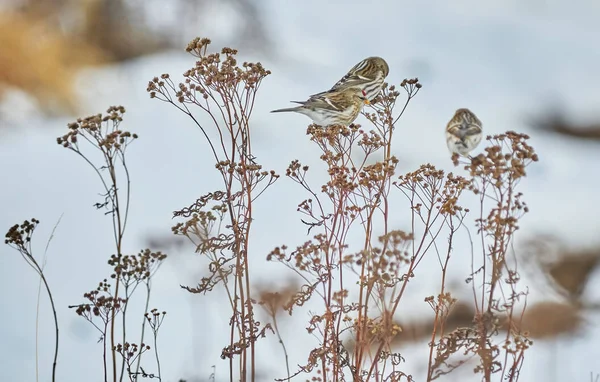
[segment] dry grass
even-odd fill
[[[125,0],[17,0],[0,13],[0,97],[9,87],[21,90],[34,97],[43,112],[53,115],[64,113],[78,114],[78,101],[73,91],[73,80],[78,71],[85,66],[124,61],[170,48],[187,32],[181,25],[203,24],[203,14],[215,5],[206,0],[172,0],[169,5],[178,15],[177,19],[187,21],[166,23],[161,19],[161,27],[155,27],[147,16],[148,5],[144,2]],[[241,16],[239,34],[245,45],[259,46],[268,40],[256,4],[248,0],[222,0]]]
[[[104,59],[102,52],[95,48],[66,37],[42,18],[17,14],[0,14],[0,78],[0,96],[9,87],[18,88],[30,94],[36,98],[44,110],[56,112],[61,110],[74,113],[77,109],[77,102],[72,87],[74,76],[77,70],[88,64],[100,62]]]

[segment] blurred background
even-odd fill
[[[457,107],[470,107],[483,122],[485,134],[493,134],[511,130],[527,133],[540,158],[519,186],[531,211],[522,221],[514,244],[524,282],[529,289],[529,310],[523,321],[535,340],[523,367],[521,381],[587,380],[600,371],[596,362],[600,355],[598,322],[600,234],[598,191],[600,184],[600,109],[598,103],[600,54],[598,50],[600,3],[590,0],[569,3],[557,0],[427,1],[319,1],[286,2],[277,0],[3,0],[0,4],[0,171],[3,176],[0,198],[0,230],[33,216],[41,220],[35,248],[40,256],[54,225],[61,219],[49,248],[46,275],[55,294],[62,333],[58,375],[62,381],[97,380],[101,370],[101,351],[95,330],[65,306],[80,303],[82,295],[110,273],[106,261],[112,252],[110,219],[92,207],[101,191],[97,179],[82,161],[56,144],[55,138],[66,131],[66,124],[80,117],[103,112],[111,105],[123,105],[127,110],[123,127],[141,136],[129,152],[133,186],[131,217],[126,248],[130,254],[150,245],[172,255],[157,275],[151,306],[169,312],[159,339],[165,381],[206,381],[214,369],[217,380],[226,380],[228,365],[218,357],[227,341],[228,311],[220,305],[221,291],[207,296],[189,295],[179,285],[194,285],[203,273],[203,265],[190,248],[169,237],[172,213],[220,185],[200,131],[178,111],[150,98],[145,90],[150,78],[168,72],[176,80],[195,60],[183,51],[188,41],[197,36],[211,38],[213,52],[225,45],[239,49],[241,60],[261,62],[274,73],[264,81],[253,115],[254,148],[263,167],[282,173],[293,158],[318,168],[318,154],[304,133],[309,120],[297,115],[272,115],[267,112],[330,87],[352,66],[369,55],[383,56],[390,65],[389,84],[399,84],[404,78],[417,77],[424,86],[399,123],[395,154],[400,160],[400,172],[411,171],[426,162],[461,175],[462,169],[452,167],[442,131]],[[2,381],[34,381],[37,277],[16,254],[3,245],[0,249],[0,351]],[[265,263],[265,255],[278,244],[296,245],[307,240],[305,227],[294,210],[305,194],[283,177],[264,200],[258,202],[254,248],[259,285],[265,289],[288,286],[290,275],[279,266]],[[411,308],[400,320],[405,330],[397,346],[407,360],[406,369],[418,380],[423,379],[427,347],[426,335],[432,314],[423,297],[437,293],[438,284],[428,284],[426,275],[412,285]],[[454,293],[461,304],[452,320],[456,326],[470,322],[469,289],[464,283],[470,265],[467,246],[456,246],[452,269]],[[309,313],[301,310],[293,319],[282,317],[283,336],[290,338],[292,366],[304,362],[314,338],[299,339]],[[41,297],[40,372],[49,381],[52,352],[53,329],[46,297]],[[285,367],[271,360],[281,354],[276,339],[260,341],[259,349],[265,356],[260,365],[261,377],[270,380],[284,375]],[[477,380],[467,365],[445,380]],[[399,228],[406,228],[406,216],[394,217]],[[425,275],[438,269],[421,269]]]

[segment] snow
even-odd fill
[[[395,154],[400,160],[400,172],[411,171],[426,162],[455,173],[463,173],[450,163],[442,129],[457,107],[470,107],[483,122],[486,135],[511,130],[528,133],[540,159],[519,186],[531,211],[522,221],[516,244],[538,233],[555,233],[572,245],[598,245],[600,207],[598,203],[600,152],[598,145],[530,129],[526,119],[544,111],[553,100],[564,104],[569,114],[584,119],[597,117],[597,90],[600,86],[597,18],[599,2],[519,1],[485,2],[331,1],[282,2],[270,0],[261,4],[275,44],[275,54],[265,58],[258,52],[246,52],[239,46],[241,60],[259,60],[274,73],[265,81],[253,115],[254,149],[265,169],[273,169],[283,175],[289,162],[296,158],[318,170],[318,152],[305,134],[308,119],[298,115],[272,115],[269,111],[329,87],[360,59],[374,54],[386,58],[392,69],[387,81],[398,84],[405,77],[419,77],[424,86],[397,127]],[[94,209],[100,188],[99,180],[80,159],[54,142],[73,118],[25,117],[32,105],[26,96],[16,94],[10,104],[12,128],[0,130],[0,170],[3,175],[1,229],[34,216],[41,220],[35,243],[36,254],[42,256],[46,240],[59,217],[63,216],[49,249],[46,273],[60,311],[61,345],[58,374],[60,381],[100,380],[101,350],[95,330],[65,306],[82,302],[81,295],[110,273],[105,259],[112,253],[110,219]],[[135,253],[146,246],[148,235],[169,235],[172,212],[194,201],[200,195],[220,188],[202,133],[177,110],[150,98],[145,91],[148,79],[169,72],[175,80],[195,59],[181,52],[167,52],[120,65],[88,70],[80,74],[79,87],[83,102],[81,116],[103,112],[108,106],[122,104],[127,108],[123,127],[141,135],[128,154],[133,181],[131,217],[124,253]],[[216,364],[217,380],[226,380],[228,365],[218,357],[227,340],[228,310],[222,305],[223,293],[218,291],[206,297],[186,293],[179,285],[194,285],[202,273],[201,260],[189,252],[173,254],[156,275],[150,306],[169,312],[158,339],[165,382],[184,378],[206,380]],[[18,255],[5,246],[0,247],[0,304],[4,308],[0,328],[1,381],[34,380],[37,277]],[[257,278],[277,284],[292,275],[281,266],[262,261],[271,249],[286,242],[292,248],[308,239],[295,207],[307,196],[284,176],[256,205],[253,258]],[[561,345],[539,341],[527,355],[521,381],[533,381],[555,370],[547,362],[554,357],[564,358],[564,367],[556,367],[556,379],[587,380],[597,361],[599,333],[593,322],[583,338],[560,341]],[[303,362],[315,339],[302,331],[308,318],[306,309],[281,323],[293,366]],[[49,381],[53,342],[53,325],[46,296],[42,294],[40,320],[40,376]],[[438,292],[427,278],[439,271],[434,267],[421,269],[423,279],[412,284],[404,310],[428,313],[423,297]],[[285,375],[278,342],[272,337],[259,343],[259,350],[274,356],[259,358],[259,369],[266,380]],[[408,362],[407,369],[423,381],[424,343],[401,350]],[[466,259],[457,258],[453,266],[458,296],[465,296]],[[532,290],[530,302],[544,297],[541,291]],[[398,228],[408,228],[404,219],[397,218]],[[467,366],[459,375],[473,379]]]

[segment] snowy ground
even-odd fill
[[[598,242],[600,208],[596,202],[599,184],[600,146],[536,131],[526,125],[526,118],[542,112],[555,101],[565,105],[569,114],[583,120],[597,117],[597,90],[600,86],[597,17],[600,5],[590,0],[567,5],[556,0],[478,2],[474,0],[455,2],[436,1],[424,2],[391,1],[354,2],[311,0],[289,3],[270,0],[263,4],[278,54],[265,58],[240,48],[242,60],[259,60],[274,73],[265,82],[254,113],[254,149],[265,168],[283,173],[291,159],[316,164],[317,152],[305,135],[306,118],[298,115],[271,115],[268,111],[328,87],[357,62],[368,55],[384,56],[392,68],[387,81],[398,84],[405,77],[419,77],[424,86],[398,127],[402,134],[395,147],[402,171],[409,171],[426,162],[453,172],[442,131],[455,109],[466,106],[477,113],[488,135],[514,129],[529,134],[540,159],[520,186],[532,212],[522,221],[521,240],[537,233],[557,233],[571,244],[590,245]],[[0,230],[26,218],[36,217],[43,222],[37,234],[36,250],[41,254],[54,224],[63,215],[49,251],[46,273],[56,296],[61,330],[60,381],[100,380],[100,348],[93,328],[64,307],[81,302],[81,295],[110,273],[105,261],[111,252],[109,219],[93,209],[99,193],[99,182],[83,162],[54,142],[70,119],[19,118],[18,108],[13,128],[0,130],[0,168],[4,181],[1,197]],[[172,212],[219,186],[200,131],[174,109],[149,98],[145,90],[148,79],[167,71],[175,78],[194,62],[192,57],[178,52],[170,52],[117,66],[82,72],[79,82],[85,115],[104,111],[110,104],[126,106],[124,127],[141,135],[129,153],[133,182],[131,218],[125,252],[133,253],[144,247],[149,234],[168,235]],[[169,312],[159,338],[165,382],[182,378],[206,380],[216,364],[218,381],[227,376],[227,366],[219,357],[227,331],[222,329],[228,313],[220,303],[218,292],[206,298],[182,292],[179,285],[194,284],[201,273],[197,259],[187,253],[174,254],[156,276],[152,306]],[[35,321],[37,278],[17,255],[4,246],[0,248],[0,304],[4,311],[0,320],[0,381],[34,381]],[[294,210],[305,195],[284,177],[257,206],[254,251],[263,279],[274,283],[287,275],[281,266],[262,264],[266,253],[275,246],[286,243],[292,246],[306,240],[305,229]],[[593,320],[584,338],[553,344],[540,342],[527,355],[522,381],[571,379],[584,382],[597,367],[599,331]],[[53,334],[46,298],[42,297],[40,366],[43,381],[48,380]],[[311,340],[303,341],[289,321],[283,324],[294,364],[303,362]],[[410,370],[421,381],[424,345],[404,350]],[[260,359],[261,378],[283,377],[284,368],[276,366],[277,358]],[[434,284],[413,289],[415,311],[428,312],[422,297],[435,293]],[[273,338],[259,345],[260,350],[279,356],[278,343]],[[547,365],[557,355],[565,361],[559,366]],[[532,301],[541,298],[532,290]],[[454,266],[460,271],[461,258]]]

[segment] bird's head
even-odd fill
[[[389,66],[385,60],[383,58],[379,57],[371,57],[370,59],[376,68],[383,72],[383,78],[387,77],[389,73]]]

